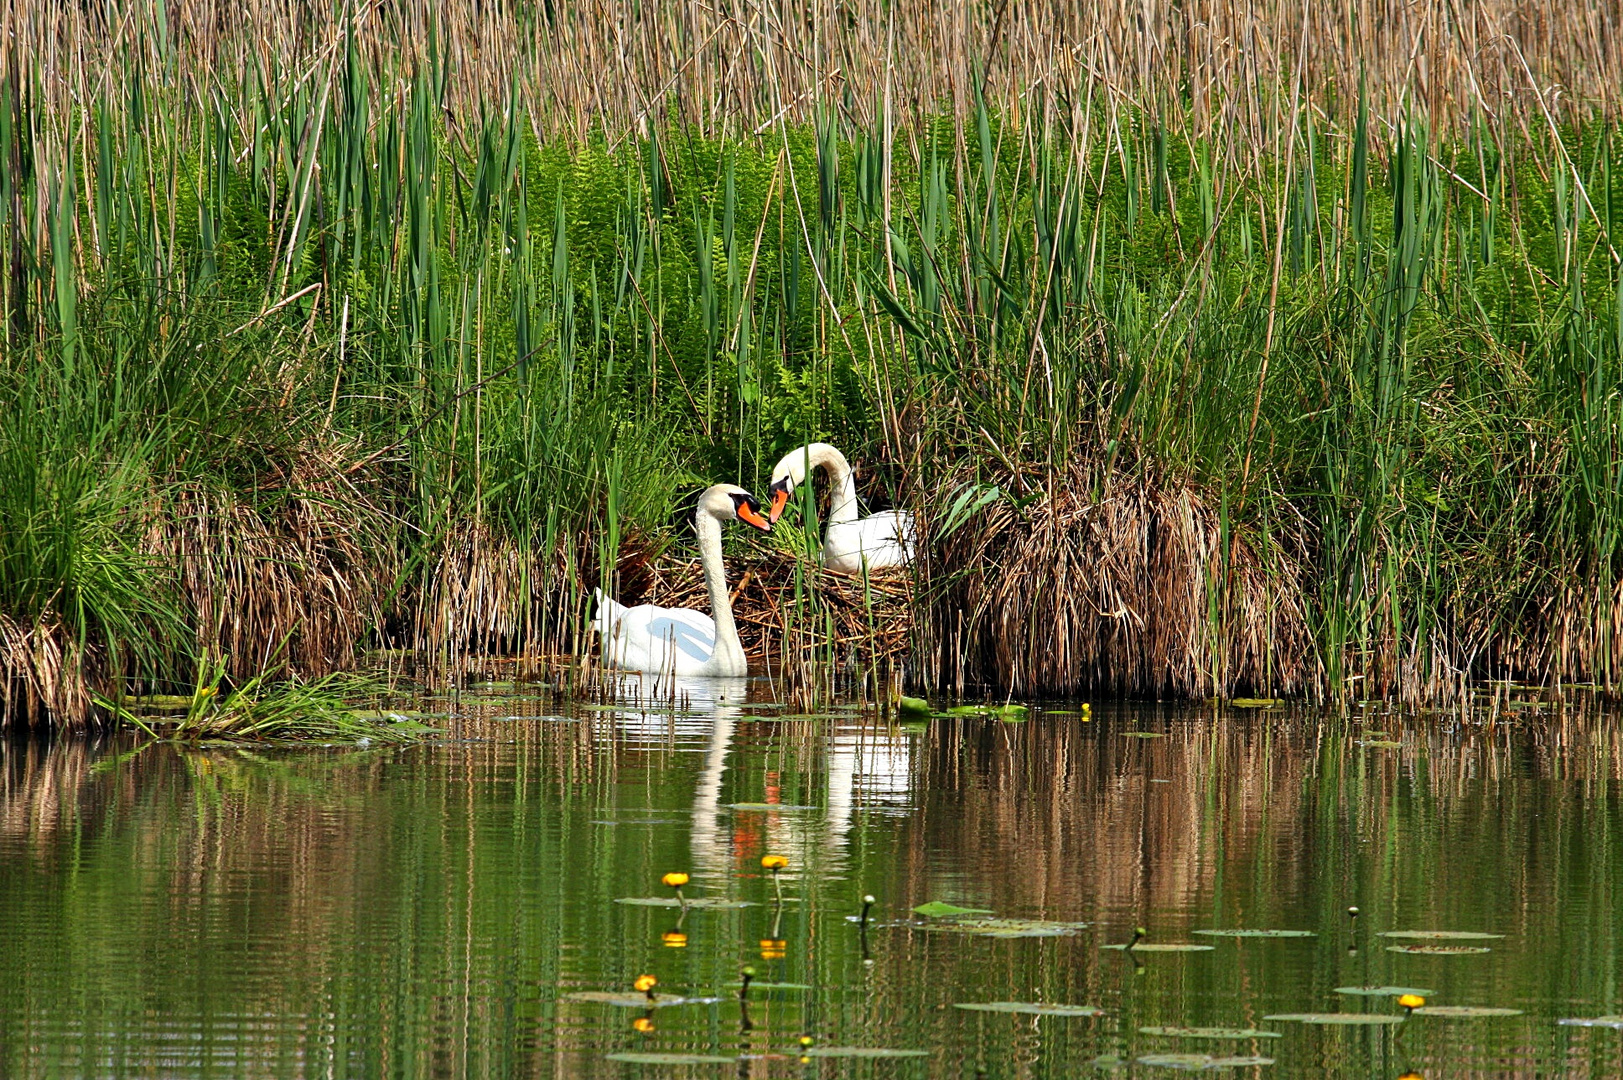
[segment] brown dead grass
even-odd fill
[[[163,34],[133,8],[0,0],[0,75],[18,65],[52,92],[88,101],[124,84],[137,62],[147,71],[174,71],[200,96],[215,72],[237,83],[249,71],[292,73],[313,93],[344,78],[347,33],[384,86],[436,50],[445,71],[444,105],[474,123],[516,86],[538,132],[582,139],[599,134],[612,143],[669,118],[728,133],[765,131],[780,117],[803,122],[830,104],[871,129],[884,113],[918,115],[946,106],[962,117],[973,107],[976,66],[985,70],[987,97],[1002,109],[1035,102],[1132,104],[1203,136],[1222,131],[1225,152],[1241,156],[1277,142],[1292,122],[1280,112],[1297,87],[1311,100],[1351,105],[1365,83],[1374,114],[1394,121],[1407,107],[1420,107],[1439,127],[1468,125],[1479,117],[1507,128],[1616,108],[1623,83],[1623,15],[1614,3],[1422,0],[1305,4],[1284,0],[1079,4],[1066,1],[945,5],[916,0],[819,0],[761,4],[682,2],[554,5],[448,2],[334,3],[327,0],[169,0]]]
[[[1149,468],[1115,468],[1101,486],[1102,460],[1086,456],[1045,484],[1042,496],[1022,508],[1001,499],[935,547],[926,569],[933,581],[924,667],[927,677],[960,689],[992,685],[1016,694],[1105,692],[1160,697],[1228,697],[1237,693],[1290,694],[1318,686],[1319,666],[1304,617],[1297,560],[1277,551],[1265,562],[1243,535],[1224,542],[1221,519],[1193,486]],[[1032,482],[1005,476],[1004,490],[1021,490]]]

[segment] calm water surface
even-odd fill
[[[970,718],[899,727],[850,707],[792,720],[754,683],[740,706],[696,686],[686,708],[572,708],[506,689],[425,706],[453,713],[430,744],[289,750],[181,747],[120,741],[5,744],[0,750],[0,1076],[461,1077],[465,1076],[1038,1077],[1171,1074],[1136,1058],[1175,1052],[1272,1057],[1228,1076],[1616,1076],[1623,1056],[1619,1030],[1558,1025],[1558,1019],[1623,1013],[1619,942],[1623,879],[1622,748],[1614,719],[1539,709],[1466,717],[1094,705],[1091,722],[1059,705],[1017,725]],[[1273,1013],[1400,1010],[1387,999],[1337,995],[1338,985],[1424,987],[1434,1004],[1513,1007],[1524,1015],[1480,1020],[1416,1016],[1394,1027],[1319,1027],[1262,1018]],[[1005,939],[933,930],[910,909],[934,900],[990,910],[1003,917],[1090,923],[1068,936]],[[1482,931],[1490,952],[1437,956],[1389,952],[1391,930]],[[668,993],[715,999],[651,1011],[564,999],[575,991],[625,990],[646,972]],[[688,895],[750,901],[754,907],[688,912],[616,903],[619,898],[668,896],[661,874],[690,871]],[[955,1003],[996,1001],[1092,1004],[1101,1017],[1038,1017],[962,1011]],[[798,1060],[803,1033],[820,1045],[922,1049],[922,1060]],[[1144,1025],[1257,1027],[1282,1037],[1202,1043],[1139,1033]],[[634,1065],[605,1059],[620,1052],[679,1052],[738,1058],[727,1065]],[[1131,954],[1103,949],[1140,925],[1151,943],[1208,943],[1211,951]],[[744,1018],[732,987],[747,964],[763,979],[807,987],[754,992]],[[1308,929],[1315,937],[1241,940],[1196,935],[1203,928]],[[760,856],[786,855],[780,910]],[[867,934],[851,919],[866,893],[878,899]]]

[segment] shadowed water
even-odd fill
[[[470,696],[425,707],[453,713],[440,740],[404,748],[192,749],[122,740],[4,744],[0,771],[0,1076],[1049,1076],[1167,1074],[1134,1059],[1155,1054],[1263,1055],[1276,1061],[1228,1075],[1612,1076],[1623,1036],[1615,1029],[1560,1026],[1558,1019],[1623,1013],[1616,913],[1623,883],[1622,744],[1606,717],[1540,709],[1429,717],[1096,705],[1089,721],[1059,705],[1022,723],[963,718],[899,727],[849,707],[794,721],[780,708],[733,704],[743,686],[723,687],[727,702],[701,687],[685,708],[576,708]],[[1400,1010],[1390,999],[1337,995],[1335,987],[1378,983],[1432,989],[1431,1004],[1515,1007],[1524,1015],[1483,1019],[1421,1017],[1382,1027],[1312,1027],[1267,1014]],[[932,900],[991,910],[1001,917],[1092,923],[1069,936],[1006,939],[930,930],[909,909]],[[1390,952],[1386,930],[1483,931],[1490,952],[1437,956]],[[644,1011],[561,999],[574,991],[625,990],[645,972],[667,993],[718,1000]],[[618,904],[616,898],[670,896],[658,879],[672,869],[692,873],[686,895],[752,901],[751,908],[689,911]],[[822,1046],[918,1048],[922,1060],[798,1060],[803,1033]],[[1102,1017],[1002,1015],[952,1007],[997,1000],[1097,1005]],[[1198,1042],[1138,1033],[1141,1026],[1259,1027],[1282,1037]],[[616,1052],[682,1052],[738,1058],[737,1063],[675,1066],[610,1062]],[[747,964],[764,980],[811,987],[754,992],[744,1021],[732,985]],[[1202,928],[1309,929],[1316,937],[1242,940],[1194,934]],[[1149,944],[1208,943],[1206,952],[1113,952],[1141,924]],[[786,855],[781,911],[759,858]],[[866,892],[878,899],[866,934],[851,920]]]

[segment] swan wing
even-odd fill
[[[823,561],[830,569],[849,574],[859,573],[864,562],[871,569],[906,566],[913,558],[915,551],[915,533],[911,516],[903,511],[886,511],[850,523],[830,525],[825,534]]]
[[[686,608],[669,608],[652,605],[624,606],[600,594],[597,624],[605,663],[624,670],[682,675],[702,674],[715,653],[715,623],[709,614]]]

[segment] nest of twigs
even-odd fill
[[[781,552],[767,551],[729,556],[727,567],[729,588],[740,639],[752,663],[777,667],[834,663],[846,667],[896,663],[906,656],[912,645],[913,582],[906,571],[874,571],[866,579],[829,572],[807,559]],[[622,594],[621,602],[710,609],[699,560],[662,556],[622,569],[622,582],[637,582],[637,595]]]

